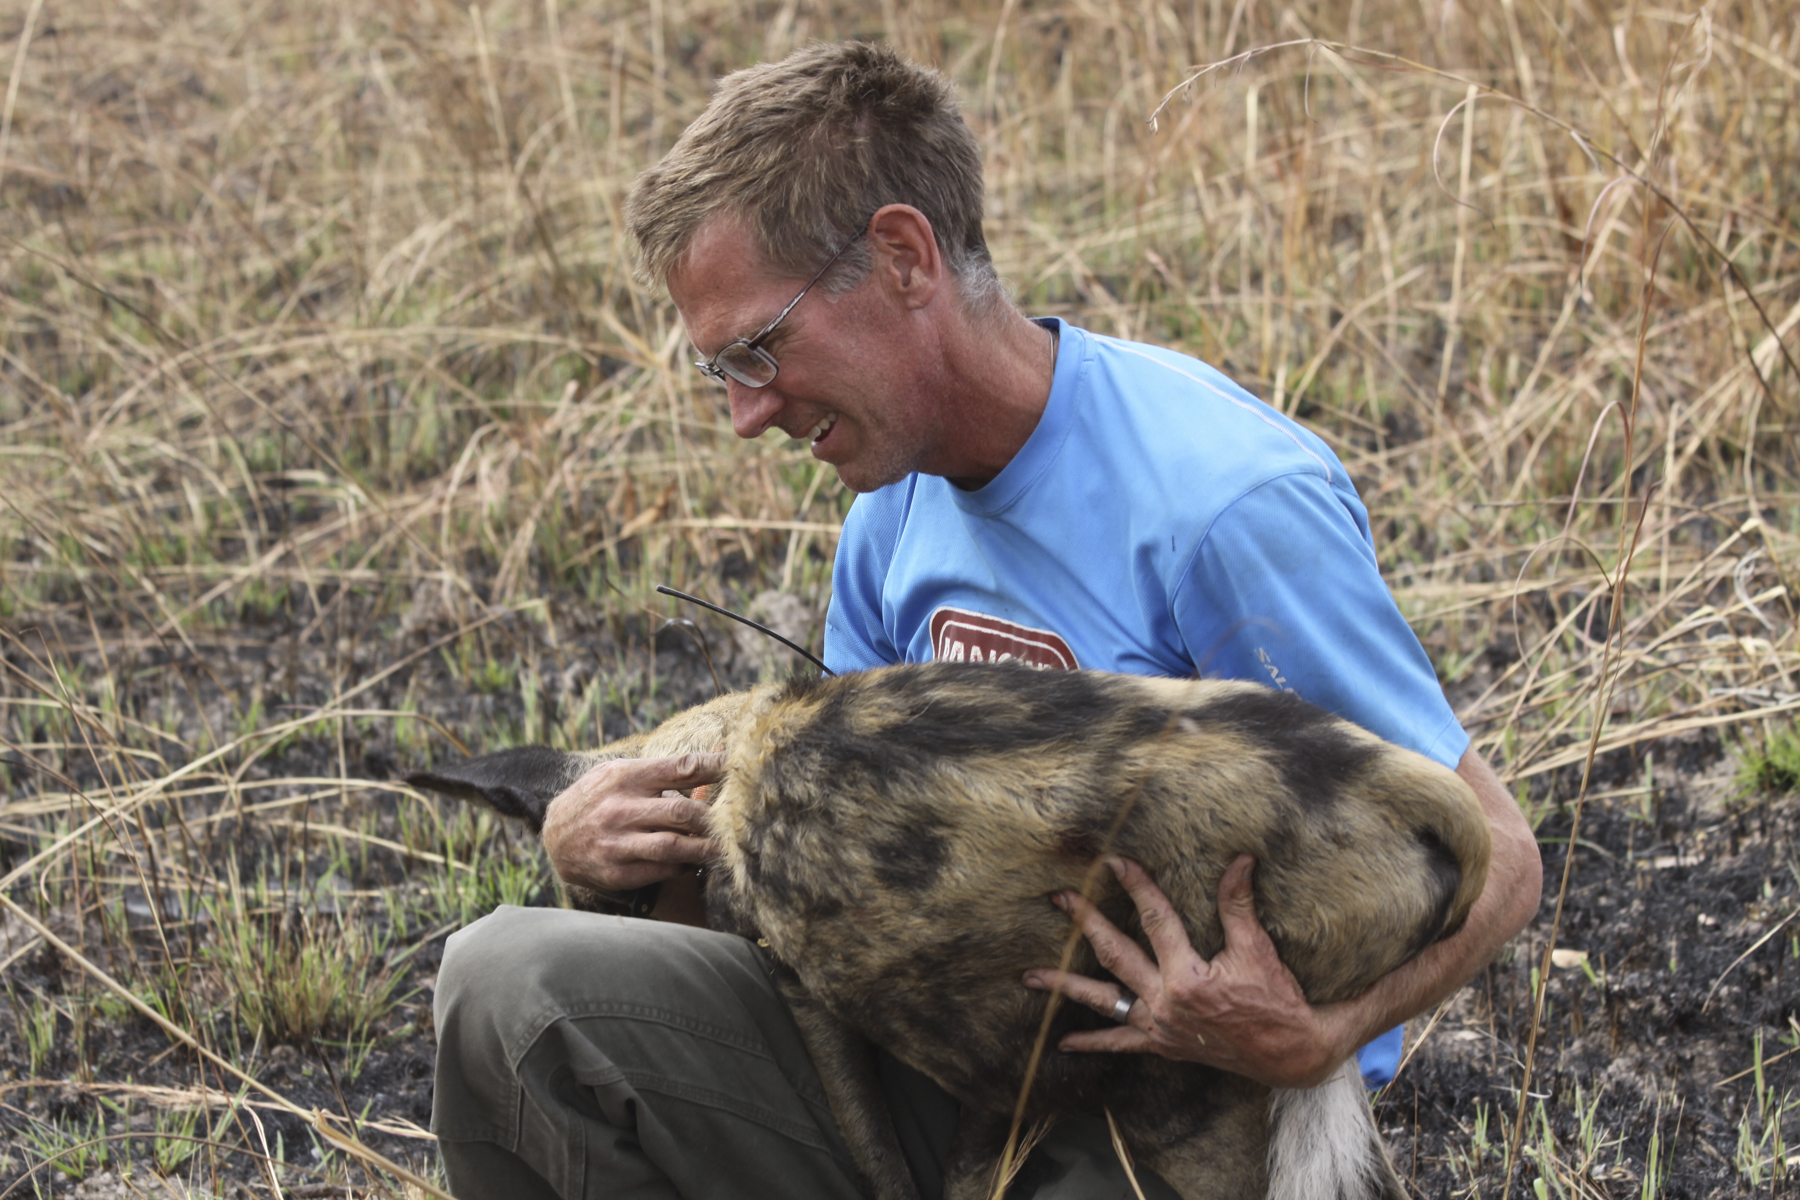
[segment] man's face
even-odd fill
[[[779,363],[778,375],[770,385],[755,390],[733,380],[726,384],[735,433],[753,439],[772,427],[810,443],[813,456],[836,467],[846,486],[863,493],[896,481],[925,464],[936,443],[936,427],[917,358],[907,345],[913,331],[908,311],[889,302],[873,276],[851,292],[834,295],[816,284],[762,345]],[[669,276],[668,287],[693,343],[703,360],[734,339],[750,336],[779,314],[806,282],[774,274],[764,265],[747,224],[728,213],[709,220],[696,235],[681,267]]]

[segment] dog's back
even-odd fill
[[[1247,683],[1162,680],[988,666],[896,667],[759,692],[743,714],[712,812],[726,867],[713,899],[721,918],[758,932],[824,1006],[934,1079],[974,1110],[1010,1113],[1043,1020],[1045,997],[1020,986],[1024,971],[1060,961],[1071,925],[1046,899],[1060,889],[1087,889],[1116,925],[1138,935],[1135,908],[1097,858],[1112,851],[1141,861],[1181,914],[1197,950],[1209,957],[1223,945],[1215,901],[1224,868],[1242,852],[1256,856],[1258,914],[1311,1002],[1349,999],[1432,942],[1459,928],[1485,881],[1489,834],[1477,800],[1455,774],[1283,693]],[[1268,1140],[1269,1091],[1222,1073],[1148,1057],[1057,1054],[1060,1033],[1104,1021],[1079,1005],[1061,1006],[1030,1098],[1035,1115],[1069,1104],[1106,1103],[1138,1151],[1169,1178],[1179,1157],[1203,1164],[1221,1196],[1251,1194]],[[1092,950],[1078,942],[1074,970],[1096,974]]]

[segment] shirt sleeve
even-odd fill
[[[1223,511],[1206,532],[1172,594],[1173,619],[1191,657],[1203,676],[1250,679],[1288,690],[1391,741],[1454,769],[1470,743],[1446,700],[1429,659],[1380,576],[1366,511],[1356,495],[1312,474],[1293,473],[1257,485]]]
[[[833,565],[833,590],[827,613],[823,657],[830,671],[841,674],[899,662],[901,657],[884,622],[883,592],[899,531],[901,506],[883,502],[890,499],[880,492],[858,497],[846,517]]]

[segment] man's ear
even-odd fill
[[[878,210],[870,220],[868,234],[874,274],[882,288],[906,308],[919,309],[930,303],[944,283],[947,270],[930,223],[924,214],[910,205],[890,204]]]

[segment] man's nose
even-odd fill
[[[740,438],[753,439],[765,432],[775,420],[782,407],[782,397],[773,387],[749,388],[735,381],[728,382],[728,397],[734,431]]]

